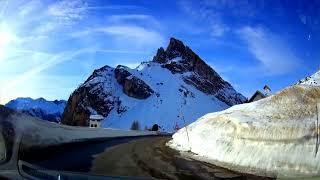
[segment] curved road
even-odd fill
[[[254,179],[270,179],[266,178],[233,172],[226,169],[202,162],[184,158],[179,155],[180,154],[164,145],[172,137],[158,136],[156,137],[137,137],[112,139],[98,142],[83,143],[73,144],[30,152],[23,154],[24,160],[31,163],[51,170],[55,170],[81,172],[86,172],[90,174],[110,176],[128,176],[167,179]]]

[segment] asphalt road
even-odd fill
[[[71,144],[63,146],[43,149],[22,154],[23,160],[47,169],[54,170],[80,172],[85,172],[90,174],[110,176],[128,176],[167,179],[254,179],[268,179],[270,178],[261,177],[233,172],[226,169],[202,162],[184,158],[179,155],[179,153],[164,145],[171,137],[135,137],[133,138],[121,138],[96,142]]]

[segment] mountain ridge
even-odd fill
[[[33,98],[27,97],[20,97],[15,99],[8,102],[5,106],[6,107],[32,116],[37,117],[41,119],[53,122],[60,122],[66,103],[67,102],[63,100],[59,100],[49,101],[43,98],[31,99]]]
[[[320,85],[320,70],[318,70],[318,71],[311,75],[312,76],[307,76],[306,78],[302,79],[297,83],[296,84],[312,85],[316,85],[314,86]]]
[[[216,97],[227,104],[231,106],[237,103],[233,102],[229,102],[230,98],[228,97],[220,91],[219,90],[224,88],[234,90],[232,86],[228,82],[223,80],[221,76],[215,71],[214,71],[212,67],[208,65],[195,53],[187,46],[185,46],[183,42],[174,38],[170,38],[169,45],[165,51],[162,47],[158,49],[156,56],[154,56],[153,61],[161,63],[164,67],[168,69],[173,73],[181,73],[191,71],[195,72],[197,74],[185,77],[184,76],[184,81],[189,84],[193,84],[199,90],[209,94],[216,95]],[[238,97],[230,97],[232,98],[237,98],[237,101],[245,101],[245,98],[240,94],[238,94]],[[205,81],[200,81],[197,75],[201,76]],[[182,58],[179,62],[174,58],[180,57]]]
[[[105,119],[102,124],[102,127],[129,128],[132,121],[139,120],[143,128],[145,126],[149,127],[153,124],[158,124],[163,126],[167,130],[171,131],[175,125],[181,127],[191,122],[196,118],[210,111],[216,111],[224,109],[236,104],[244,103],[247,99],[242,95],[233,89],[229,83],[225,81],[209,66],[196,54],[179,40],[172,37],[166,50],[159,48],[157,54],[151,61],[143,62],[135,69],[131,69],[125,66],[119,65],[115,68],[109,66],[105,66],[95,70],[84,83],[71,94],[64,112],[62,123],[70,125],[88,126],[88,119],[90,114],[98,114],[103,115]],[[189,112],[191,107],[194,113]]]

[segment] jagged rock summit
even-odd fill
[[[229,83],[225,81],[209,66],[196,54],[179,40],[171,38],[167,49],[159,48],[157,53],[151,61],[141,63],[137,68],[131,69],[125,66],[119,65],[115,68],[105,66],[94,71],[92,75],[79,87],[71,94],[64,112],[62,123],[70,125],[77,125],[84,126],[88,125],[88,119],[91,114],[100,114],[106,118],[102,123],[103,127],[123,128],[129,129],[133,121],[138,121],[141,129],[145,127],[149,128],[154,124],[158,124],[166,131],[173,131],[175,127],[182,127],[192,122],[197,118],[211,111],[217,111],[225,109],[233,105],[245,102],[246,98],[235,90]]]
[[[243,102],[247,99],[240,94],[235,92],[232,86],[227,82],[223,80],[217,72],[216,72],[208,65],[196,54],[187,46],[184,45],[183,42],[172,37],[168,46],[166,50],[159,48],[156,56],[154,56],[153,61],[162,64],[162,67],[169,69],[173,73],[185,73],[187,74],[183,76],[183,80],[187,83],[192,85],[202,92],[216,96],[220,100],[224,102],[230,106]],[[185,72],[192,72],[190,75]]]

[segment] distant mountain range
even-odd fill
[[[129,129],[132,123],[135,121],[139,122],[140,128],[149,128],[154,124],[159,124],[164,131],[171,131],[178,127],[182,127],[192,122],[206,113],[216,111],[220,111],[234,105],[243,103],[247,101],[246,97],[239,93],[215,71],[187,46],[185,46],[179,39],[171,38],[167,48],[159,48],[152,61],[142,62],[137,68],[133,69],[120,65],[115,68],[105,66],[94,71],[92,75],[79,87],[72,93],[67,103],[62,119],[62,123],[70,125],[83,126],[87,126],[90,114],[99,114],[105,117],[102,126],[107,127]]]
[[[66,101],[62,100],[48,101],[43,98],[34,99],[30,98],[18,98],[14,100],[12,100],[5,105],[5,107],[36,117],[49,121],[54,122],[60,122],[62,115],[63,112],[66,105]]]

